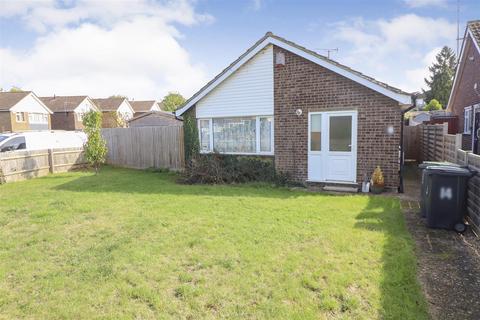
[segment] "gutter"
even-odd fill
[[[406,109],[401,112],[401,130],[400,135],[401,133],[400,148],[400,165],[399,176],[400,180],[398,189],[398,193],[404,193],[404,181],[403,177],[404,171],[404,121],[404,115],[409,111],[417,107],[417,100],[418,94],[416,93],[412,95],[412,105]]]

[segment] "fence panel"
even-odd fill
[[[182,170],[184,167],[184,150],[183,127],[179,126],[160,126],[158,127],[142,127],[120,128],[103,129],[102,134],[107,143],[108,152],[107,157],[107,163],[118,166],[140,169],[151,168],[167,168],[173,170]]]
[[[420,126],[404,126],[404,135],[403,139],[404,145],[405,158],[408,159],[420,160],[420,154],[421,146],[420,148],[421,139],[421,135],[420,135],[422,127]]]
[[[58,172],[64,172],[85,164],[84,153],[83,148],[65,148],[63,149],[52,149],[28,151],[17,151],[0,153],[0,178],[6,182],[10,182],[19,181],[35,177],[44,176],[49,173]]]

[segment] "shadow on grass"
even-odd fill
[[[367,205],[361,213],[356,217],[357,221],[355,227],[377,232],[382,232],[385,236],[385,240],[382,255],[383,270],[382,268],[383,278],[380,287],[381,291],[382,309],[380,313],[382,319],[428,319],[426,304],[419,284],[416,277],[416,261],[413,242],[406,228],[399,202],[394,198],[389,199],[381,196],[370,196]]]
[[[96,175],[92,173],[87,173],[72,180],[72,175],[65,176],[52,176],[47,179],[53,178],[70,180],[62,184],[55,186],[54,189],[60,191],[85,192],[157,194],[187,195],[210,196],[237,197],[247,197],[288,198],[312,196],[318,196],[318,193],[308,192],[304,190],[292,191],[284,187],[277,187],[272,184],[262,183],[235,184],[225,185],[190,185],[179,183],[180,174],[169,172],[163,172],[159,173],[146,170],[139,170],[105,167]],[[323,194],[326,196],[342,197],[344,195],[331,195]]]

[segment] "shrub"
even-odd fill
[[[438,100],[434,99],[433,99],[425,106],[424,110],[427,111],[443,110],[442,109],[442,105]]]
[[[97,175],[100,165],[104,163],[106,159],[107,150],[106,143],[101,134],[102,114],[96,111],[90,111],[84,115],[83,120],[84,130],[86,134],[88,139],[84,146],[85,153],[85,157],[89,164],[93,166]]]
[[[383,173],[380,167],[378,166],[377,166],[372,175],[372,184],[376,186],[384,186],[384,178]]]
[[[288,175],[282,174],[275,171],[273,160],[249,156],[221,155],[217,153],[212,154],[196,155],[188,161],[182,181],[189,184],[224,184],[254,182],[265,182],[274,183],[280,185],[287,185],[290,180]]]

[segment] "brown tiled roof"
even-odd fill
[[[467,24],[467,26],[472,34],[476,42],[478,47],[480,47],[480,20],[476,20],[474,21],[469,21]]]
[[[119,97],[119,98],[115,97],[116,98],[113,98],[93,99],[93,101],[98,108],[102,111],[117,111],[117,110],[121,104],[126,99],[124,98]]]
[[[87,96],[55,96],[53,97],[39,97],[42,101],[48,108],[54,112],[68,112],[72,111],[79,106],[79,104],[87,98]]]
[[[23,91],[19,92],[0,92],[0,111],[7,111],[14,106],[21,100],[31,93],[31,91]]]
[[[276,35],[271,32],[267,32],[263,37],[258,40],[255,44],[248,49],[227,67],[223,70],[209,82],[198,91],[192,96],[181,106],[177,110],[181,109],[187,105],[214,82],[221,77],[265,40],[270,37],[274,38],[285,43],[305,52],[345,70],[365,79],[383,87],[389,90],[400,94],[413,95],[398,88],[393,87],[383,82],[379,81],[360,72],[352,69],[314,51],[308,49],[284,38],[280,37]]]
[[[173,112],[161,111],[148,111],[148,112],[141,114],[129,120],[129,122],[135,120],[139,119],[144,117],[154,115],[152,116],[157,116],[175,119],[178,120],[183,121],[183,118],[181,117],[177,117]]]
[[[149,100],[147,101],[129,101],[130,104],[135,112],[149,112],[155,102],[154,100]]]

